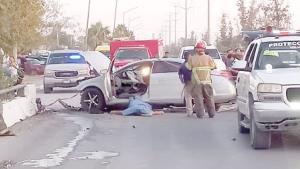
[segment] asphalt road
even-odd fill
[[[218,168],[227,169],[251,169],[255,168],[262,169],[300,169],[300,132],[293,132],[274,135],[271,150],[254,150],[250,147],[249,136],[237,133],[236,112],[232,110],[224,111],[217,114],[214,119],[205,118],[201,119],[187,117],[182,113],[175,113],[152,117],[125,117],[107,114],[99,115],[92,115],[85,112],[71,112],[63,109],[58,105],[54,105],[55,112],[49,112],[37,115],[16,125],[10,129],[17,135],[8,137],[0,137],[0,169],[3,164],[11,164],[11,168],[21,169],[40,168],[69,169],[118,169],[122,168],[129,169],[181,169],[185,168],[190,169],[214,169]],[[62,90],[45,96],[38,88],[38,95],[45,103],[50,102],[60,96],[73,95],[69,90]]]

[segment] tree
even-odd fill
[[[228,33],[229,29],[227,18],[228,19],[225,13],[222,14],[220,29],[219,31],[219,35],[216,42],[217,46],[217,47],[220,51],[224,51],[228,49],[229,47],[230,49],[230,40],[228,36],[229,32]],[[232,29],[232,26],[231,27]],[[232,35],[232,32],[231,33]]]
[[[239,36],[241,35],[234,35],[232,21],[228,19],[228,18],[225,13],[222,16],[221,23],[220,27],[219,34],[216,41],[217,47],[220,51],[224,52],[228,50],[229,49],[233,49],[239,47],[241,47],[242,43],[241,42],[242,37]]]
[[[70,48],[73,46],[73,39],[74,39],[78,38],[76,36],[82,32],[82,30],[79,24],[71,18],[69,17],[65,17],[63,14],[62,10],[62,6],[55,0],[47,0],[45,4],[45,7],[46,11],[44,16],[43,17],[43,26],[41,32],[41,33],[43,37],[43,43],[46,47],[46,48],[51,50],[58,49],[62,47],[66,47],[66,46]]]
[[[248,21],[247,12],[248,12],[246,7],[245,4],[245,0],[238,0],[237,3],[239,15],[240,23],[241,27],[242,25],[242,30],[248,29]]]
[[[118,25],[115,29],[113,37],[116,38],[124,38],[124,37],[128,38],[132,40],[136,39],[135,38],[133,31],[128,30],[128,29],[125,25],[121,24],[119,25]]]
[[[290,25],[291,16],[289,12],[289,7],[286,3],[285,0],[267,0],[262,3],[262,8],[264,19],[264,25],[271,25],[278,29],[287,29],[291,26]]]
[[[242,27],[242,30],[253,30],[259,28],[257,27],[261,27],[261,17],[260,19],[261,4],[258,4],[256,0],[251,0],[250,5],[248,8],[245,4],[245,0],[238,0],[237,3],[239,14],[240,23]]]
[[[101,22],[97,22],[96,24],[91,25],[91,26],[88,31],[88,47],[91,49],[95,49],[97,45],[101,44],[102,43],[107,43],[111,40],[110,35],[109,27],[106,26],[104,27]]]
[[[257,0],[251,0],[250,5],[248,8],[245,4],[246,0],[237,0],[237,4],[238,8],[240,24],[241,24],[242,30],[253,30],[261,28],[268,26],[273,26],[278,29],[288,29],[290,25],[291,16],[289,12],[289,6],[287,5],[285,0],[266,0],[260,3],[257,2]]]
[[[33,0],[35,1],[29,0],[1,0],[0,3],[0,46],[6,50],[6,51],[15,57],[17,57],[18,50],[19,51],[30,49],[34,46],[37,46],[40,41],[40,32],[42,23],[42,19],[44,12],[44,5],[43,0]]]

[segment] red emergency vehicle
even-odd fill
[[[115,58],[114,64],[116,67],[120,67],[125,65],[131,62],[144,59],[155,58],[162,56],[162,51],[163,47],[162,42],[161,40],[121,40],[116,41],[112,41],[110,44],[110,56],[111,60]]]

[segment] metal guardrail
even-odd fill
[[[25,97],[25,93],[24,92],[26,85],[18,85],[5,89],[0,90],[0,102],[4,100],[10,100],[15,98],[16,97]]]

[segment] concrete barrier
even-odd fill
[[[3,90],[0,91],[1,100],[0,105],[0,135],[6,132],[7,128],[12,126],[17,123],[23,120],[36,114],[37,111],[36,106],[35,99],[36,101],[36,89],[35,85],[31,84],[25,86],[23,85],[15,86],[11,88]]]

